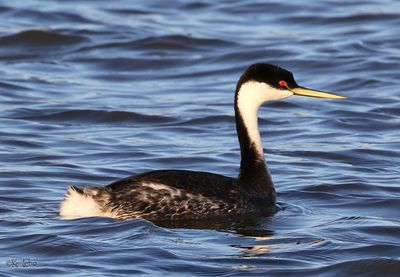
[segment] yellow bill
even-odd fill
[[[302,87],[296,87],[289,90],[295,94],[293,95],[298,95],[305,96],[321,98],[338,99],[345,99],[346,97],[339,95],[334,94],[320,91],[306,88]]]

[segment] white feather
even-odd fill
[[[245,126],[247,129],[250,139],[255,145],[257,150],[262,157],[263,155],[263,150],[260,136],[258,126],[258,110],[260,106],[264,103],[269,101],[283,99],[294,94],[288,90],[282,90],[276,89],[272,87],[265,83],[259,82],[251,81],[243,84],[240,89],[238,93],[238,108],[243,118]]]
[[[112,216],[102,211],[99,206],[93,198],[85,194],[80,193],[75,190],[72,186],[69,186],[65,198],[62,202],[60,206],[60,217],[64,219],[72,219],[85,217],[100,216]]]

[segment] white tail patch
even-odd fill
[[[102,216],[110,217],[111,216],[108,212],[103,212],[100,207],[94,199],[90,196],[86,194],[76,191],[73,186],[69,186],[65,197],[60,206],[60,212],[59,214],[61,218],[66,219],[72,219],[85,217]]]

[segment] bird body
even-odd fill
[[[265,102],[282,99],[294,95],[302,95],[315,97],[341,99],[345,97],[319,91],[308,89],[298,86],[293,77],[292,73],[275,65],[261,63],[251,65],[242,75],[237,83],[234,102],[236,126],[241,153],[241,159],[239,176],[234,178],[212,173],[182,170],[158,170],[131,176],[102,187],[82,187],[70,186],[60,207],[60,217],[68,219],[92,216],[103,216],[121,219],[141,218],[156,221],[167,221],[209,219],[237,215],[243,216],[250,215],[260,216],[269,214],[274,210],[276,202],[276,195],[273,181],[265,163],[262,145],[258,127],[258,108]]]
[[[271,205],[263,205],[267,203],[275,203],[275,192],[269,195],[263,191],[255,193],[253,188],[240,185],[237,179],[206,172],[179,170],[161,170],[152,171],[132,176],[115,182],[103,187],[87,187],[82,189],[75,187],[69,187],[69,194],[78,197],[88,197],[82,202],[92,201],[103,208],[92,210],[92,216],[107,216],[120,219],[143,218],[156,221],[169,220],[206,219],[212,217],[220,217],[231,215],[260,214],[271,210]],[[257,206],[263,202],[262,209]]]

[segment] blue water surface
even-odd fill
[[[394,0],[372,1],[156,1],[85,1],[27,0],[23,1],[0,1],[0,272],[4,276],[121,276],[130,275],[275,276],[400,276],[400,138],[400,3]],[[158,169],[191,169],[236,176],[240,159],[233,109],[233,94],[237,80],[245,68],[255,62],[266,62],[278,64],[292,71],[300,85],[347,95],[348,100],[340,101],[295,97],[267,105],[260,110],[260,129],[268,165],[276,185],[281,211],[262,220],[258,226],[245,226],[240,229],[217,229],[210,226],[179,228],[163,227],[144,220],[119,221],[105,218],[62,220],[58,217],[58,208],[68,185],[102,185],[142,171]]]

